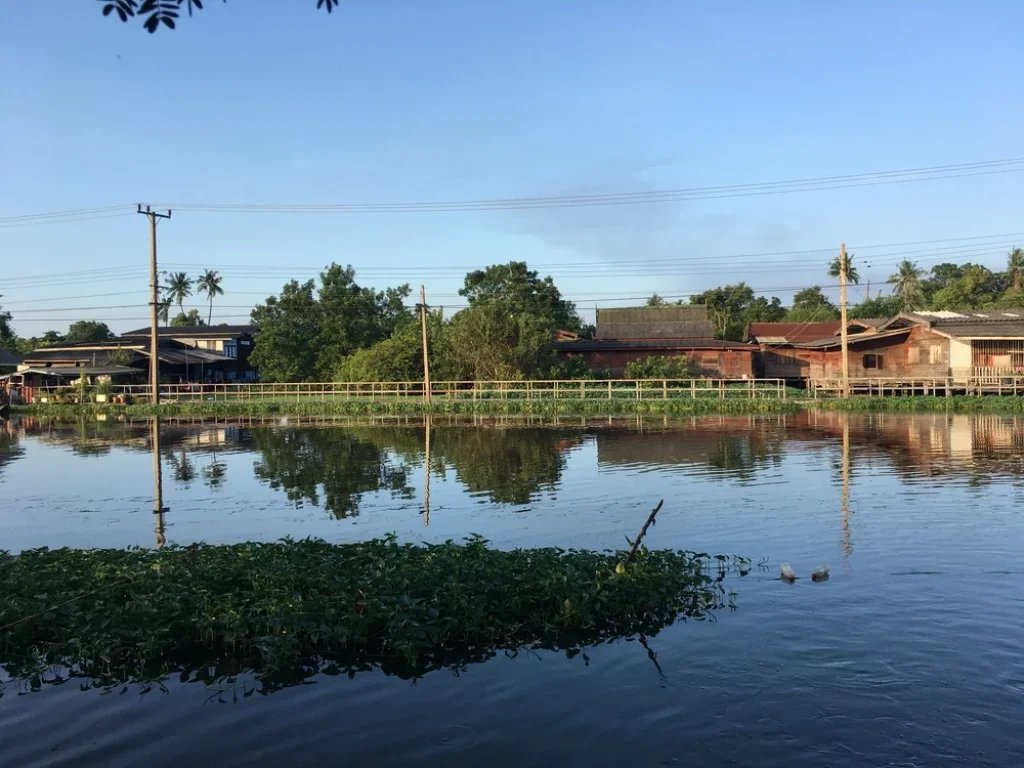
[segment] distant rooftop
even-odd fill
[[[19,364],[22,362],[22,358],[1,348],[0,351],[0,366],[14,366]]]
[[[178,336],[193,337],[214,337],[233,336],[247,334],[253,334],[257,332],[257,327],[253,325],[217,325],[207,326],[164,326],[158,327],[158,335],[162,337],[174,337]],[[148,326],[122,334],[122,338],[149,337],[151,330]]]
[[[597,327],[596,338],[600,340],[675,339],[714,339],[714,332],[704,305],[688,306],[615,308],[597,310]]]

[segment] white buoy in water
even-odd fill
[[[785,563],[781,565],[780,572],[780,577],[782,581],[792,582],[796,579],[796,575],[790,565]]]
[[[815,582],[827,581],[829,577],[829,566],[822,564],[812,572],[811,579]]]

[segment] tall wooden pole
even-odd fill
[[[136,212],[146,215],[149,220],[150,230],[150,318],[151,322],[150,341],[150,361],[149,380],[151,396],[151,402],[155,405],[159,405],[159,371],[158,348],[158,315],[159,289],[157,265],[157,246],[156,227],[158,218],[170,218],[172,213],[169,209],[166,214],[160,214],[154,211],[147,205],[144,211],[139,204]]]
[[[424,507],[423,523],[425,527],[429,527],[430,517],[430,472],[431,468],[430,464],[431,434],[432,416],[428,413],[425,417],[425,456],[424,460],[425,468]]]
[[[845,244],[841,244],[840,255],[840,268],[839,272],[840,282],[841,336],[842,376],[842,396],[846,398],[850,397],[848,339],[847,324],[847,257]]]
[[[431,401],[431,392],[428,349],[427,318],[427,310],[425,298],[425,289],[423,285],[420,286],[420,306],[422,337],[423,355],[424,385],[424,399],[427,403]]]

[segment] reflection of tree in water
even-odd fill
[[[290,500],[299,504],[307,502],[319,507],[323,495],[323,507],[339,518],[357,515],[361,494],[389,490],[395,496],[412,499],[413,491],[408,485],[408,471],[406,466],[395,466],[390,462],[387,450],[347,429],[252,429],[252,439],[262,455],[254,467],[255,475],[275,489],[283,489]]]
[[[180,453],[176,453],[172,450],[167,451],[164,457],[171,468],[174,480],[178,483],[186,486],[189,486],[196,476],[196,469],[183,448]]]
[[[226,471],[226,466],[217,459],[216,452],[214,452],[210,464],[202,468],[202,473],[205,484],[214,491],[223,485]]]
[[[565,467],[567,449],[580,442],[579,433],[549,428],[504,428],[435,428],[432,434],[432,451],[444,463],[454,468],[457,478],[470,492],[487,494],[493,503],[528,504],[538,492],[555,490]]]
[[[15,432],[10,422],[4,423],[0,421],[0,472],[1,474],[6,464],[14,460],[23,454],[24,450],[19,444],[17,432]]]

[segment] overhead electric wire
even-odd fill
[[[1024,157],[980,162],[834,176],[823,176],[781,181],[616,193],[452,200],[431,202],[357,203],[315,204],[160,203],[160,206],[182,211],[225,213],[408,213],[576,207],[704,200],[812,191],[1019,172],[1024,170]]]

